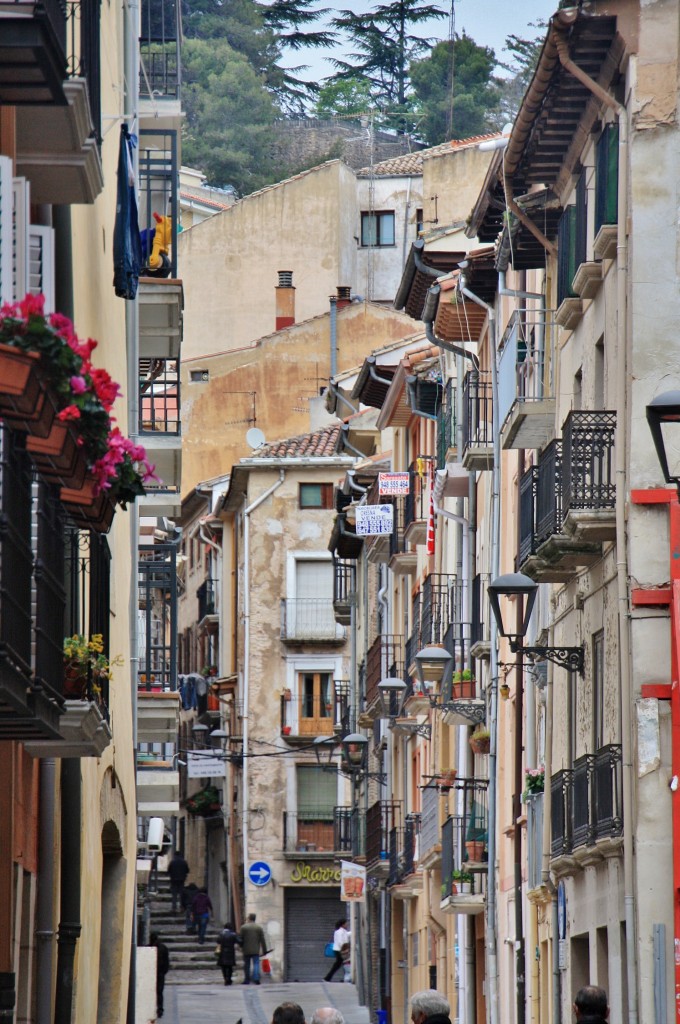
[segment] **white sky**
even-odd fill
[[[512,33],[527,39],[541,34],[540,30],[530,27],[530,23],[539,20],[547,21],[557,8],[558,0],[454,0],[455,23],[456,33],[461,34],[463,30],[478,44],[492,47],[495,51],[497,59],[505,60],[506,56],[503,52],[506,37]],[[310,67],[301,77],[310,80],[320,80],[334,73],[334,67],[320,53],[309,51],[291,55],[288,64],[307,63]],[[418,34],[426,37],[447,38],[449,5],[448,0],[444,0],[440,5],[447,13],[447,17],[419,26]],[[368,0],[347,0],[328,10],[351,9],[357,13],[368,11],[374,5]],[[343,49],[340,45],[335,52],[341,56]],[[325,3],[319,2],[318,7],[328,7]]]

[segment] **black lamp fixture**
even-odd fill
[[[584,646],[572,646],[549,647],[541,645],[524,646],[523,641],[526,634],[538,591],[538,584],[524,573],[513,573],[499,576],[488,584],[488,592],[491,609],[500,635],[508,639],[511,651],[515,654],[519,651],[538,660],[546,659],[571,671],[578,671],[582,676],[584,671]],[[527,599],[520,626],[512,626],[504,620],[500,597],[516,597],[522,600]]]
[[[314,738],[314,750],[318,765],[323,769],[327,769],[331,767],[337,743],[336,737],[332,735],[325,735]]]
[[[443,647],[433,646],[426,646],[417,653],[414,658],[418,679],[422,687],[427,682],[439,683],[441,689],[443,689],[452,671],[454,659],[450,652]]]
[[[654,443],[658,459],[666,482],[675,484],[680,500],[680,391],[676,390],[662,393],[654,398],[646,408],[646,415]]]
[[[229,733],[222,729],[215,729],[210,733],[209,738],[212,746],[218,749],[224,750],[229,739]]]
[[[194,724],[192,728],[192,732],[195,745],[205,746],[207,737],[209,730],[207,725],[201,724]]]
[[[380,718],[391,719],[399,717],[402,713],[407,691],[407,684],[402,680],[397,678],[389,677],[380,681],[378,685],[378,691],[381,707]]]

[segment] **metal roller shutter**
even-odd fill
[[[339,890],[318,888],[301,890],[285,889],[285,980],[289,982],[321,981],[333,962],[323,956],[325,944],[332,940],[336,922],[342,917],[349,916],[346,905],[339,899]],[[342,971],[338,971],[333,980],[341,980]]]

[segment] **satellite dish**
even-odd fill
[[[256,449],[262,446],[265,442],[265,436],[262,430],[256,427],[248,429],[246,436],[246,442],[251,449]]]

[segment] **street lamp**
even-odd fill
[[[314,750],[318,765],[323,769],[327,769],[332,765],[332,761],[337,741],[334,736],[323,735],[315,738],[314,743]]]
[[[422,687],[427,682],[440,683],[442,691],[453,668],[453,657],[444,647],[428,646],[419,651],[414,658],[418,678]]]
[[[680,390],[665,392],[655,397],[646,408],[646,415],[661,468],[666,482],[675,484],[680,500]]]
[[[380,718],[390,719],[399,717],[402,713],[407,691],[407,684],[401,679],[388,677],[382,680],[377,686],[381,708]]]
[[[363,735],[356,733],[352,733],[343,738],[341,745],[343,753],[343,759],[349,767],[351,769],[358,772],[362,771],[366,768],[368,755],[368,739]]]
[[[571,671],[578,671],[582,676],[584,672],[584,646],[569,646],[549,647],[542,645],[524,646],[523,640],[527,632],[531,615],[537,594],[538,586],[530,577],[521,573],[513,573],[500,576],[488,584],[488,592],[491,609],[500,635],[508,639],[512,653],[522,652],[530,657],[548,660]],[[500,597],[518,597],[522,602],[526,596],[526,604],[520,625],[513,627],[503,619]]]

